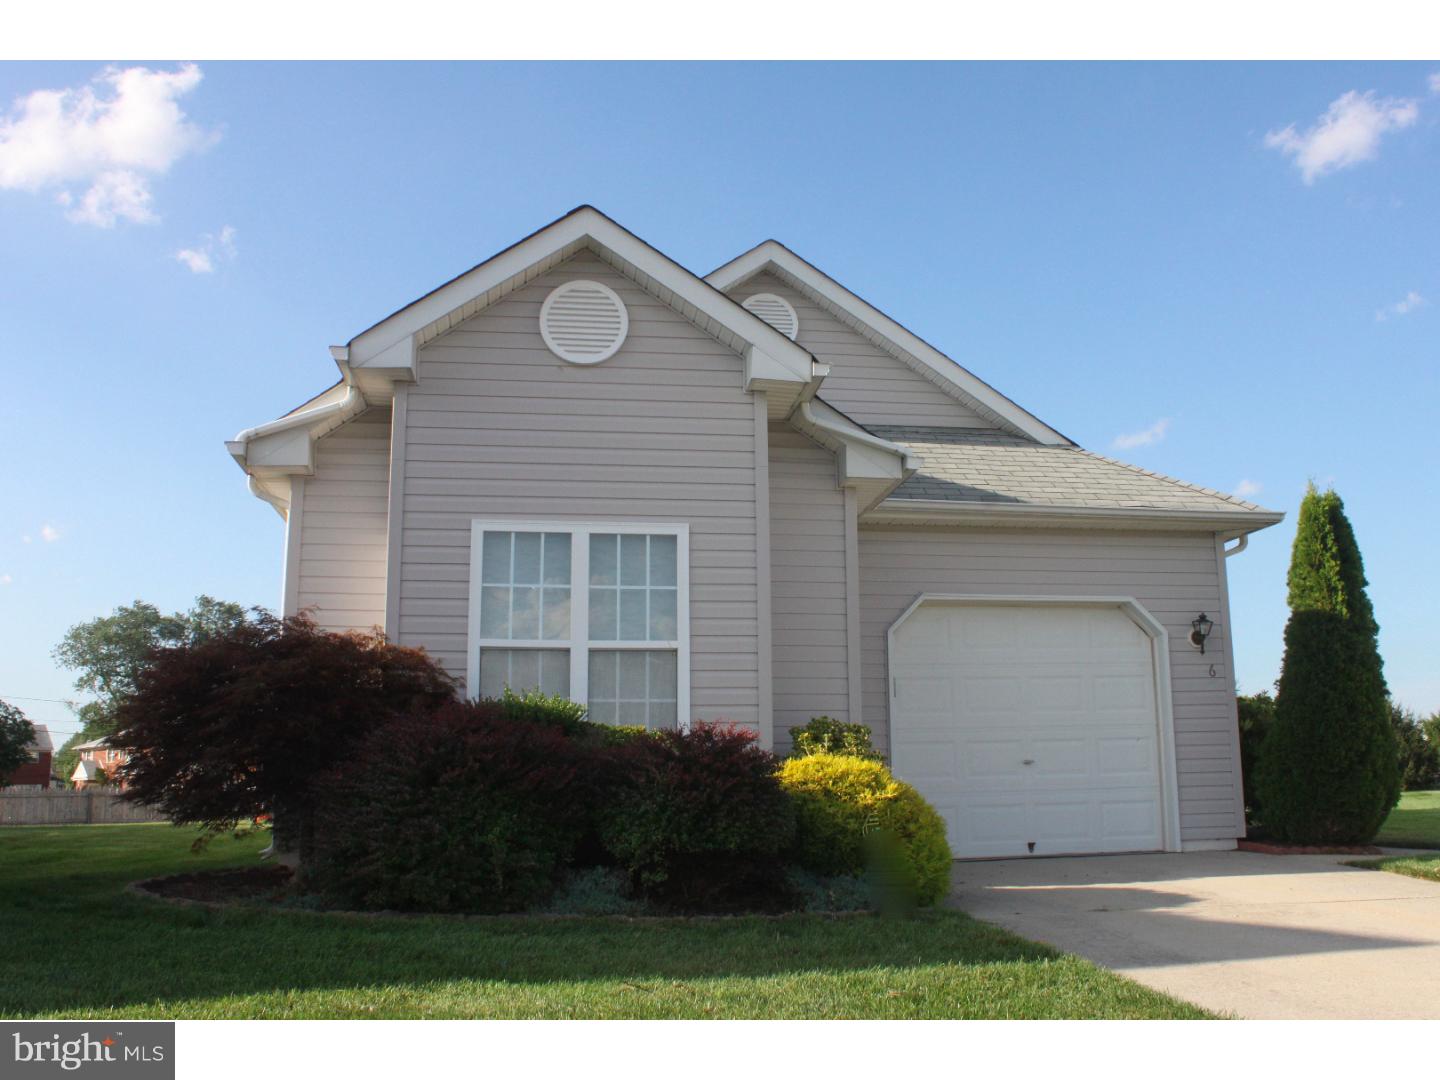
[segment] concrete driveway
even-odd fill
[[[1273,856],[1234,851],[969,862],[956,863],[954,904],[970,914],[1099,963],[1144,984],[1215,1011],[1250,1018],[1440,1018],[1440,884],[1341,865],[1353,856]]]

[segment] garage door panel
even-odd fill
[[[959,762],[959,749],[956,743],[948,739],[907,739],[904,745],[897,745],[891,753],[896,774],[914,778],[907,781],[917,785],[923,784],[934,790],[941,791],[951,788],[958,788],[957,779],[960,773]]]
[[[1162,847],[1162,828],[1159,812],[1158,791],[1142,791],[1129,798],[1118,795],[1106,798],[1099,803],[1102,837],[1108,846],[1101,850],[1113,850],[1125,847],[1136,849],[1152,849]]]
[[[951,805],[955,810],[946,819],[953,845],[972,852],[981,857],[995,857],[1021,855],[1027,853],[1026,819],[1028,808],[1026,800],[1013,796],[969,796]]]
[[[950,723],[955,711],[955,686],[952,677],[934,675],[927,673],[907,676],[904,681],[905,709],[922,718],[928,713],[943,717],[945,723]]]
[[[1095,712],[1102,714],[1115,711],[1139,712],[1149,715],[1153,712],[1153,682],[1148,671],[1136,670],[1119,674],[1093,676],[1091,681]]]
[[[897,774],[914,784],[945,817],[953,851],[960,857],[999,857],[1042,854],[1159,849],[1163,844],[1158,725],[1151,638],[1120,609],[1062,604],[1012,606],[937,602],[920,607],[895,633],[891,666],[896,692],[892,712],[892,752]]]
[[[989,613],[984,617],[970,617],[982,609],[974,609],[956,616],[939,620],[949,625],[944,633],[953,643],[964,646],[965,651],[973,654],[991,651],[998,651],[1006,655],[1013,655],[1022,638],[1021,613],[1017,611],[997,611],[993,609],[983,609]]]
[[[1085,677],[1078,674],[1046,672],[1032,675],[1023,682],[1022,707],[1032,716],[1039,716],[1046,713],[1058,713],[1069,716],[1082,715],[1088,711],[1088,697]]]
[[[960,744],[960,773],[963,779],[962,788],[971,791],[995,788],[1013,791],[1019,786],[1028,786],[1024,761],[1029,755],[1026,741],[1014,738],[966,738]]]
[[[1030,807],[1030,831],[1035,845],[1034,854],[1052,854],[1085,850],[1096,830],[1096,808],[1090,798],[1066,798],[1048,797],[1034,800]]]
[[[1041,737],[1030,741],[1030,751],[1025,758],[1033,763],[1021,768],[1034,779],[1032,784],[1054,786],[1092,785],[1095,779],[1094,754],[1091,740],[1084,738]]]
[[[982,714],[991,715],[995,714],[1012,715],[1021,707],[1022,682],[1018,674],[1003,674],[991,675],[975,674],[961,681],[958,690],[965,709],[959,714],[963,722],[972,722]]]
[[[1154,779],[1154,764],[1157,758],[1155,738],[1125,734],[1111,735],[1101,734],[1094,739],[1094,755],[1097,777],[1118,785],[1127,783],[1127,778],[1136,777],[1128,782],[1146,784]]]

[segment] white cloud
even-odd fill
[[[6,573],[7,574],[0,574],[0,586],[7,586],[13,583],[13,579],[10,574]]]
[[[1128,449],[1155,444],[1163,440],[1169,429],[1171,422],[1168,418],[1162,418],[1146,429],[1131,433],[1119,435],[1113,441],[1113,446],[1117,449]]]
[[[209,273],[213,271],[213,262],[208,250],[202,249],[181,249],[175,253],[175,258],[182,263],[193,273],[198,274]]]
[[[203,79],[199,66],[186,63],[172,72],[139,67],[105,69],[89,85],[58,90],[38,90],[15,100],[8,115],[0,119],[0,189],[34,191],[51,190],[71,221],[108,228],[123,220],[142,223],[156,220],[149,180],[167,172],[175,162],[212,144],[218,136],[190,122],[177,102]]]
[[[1248,498],[1259,494],[1262,489],[1262,484],[1258,482],[1247,479],[1241,479],[1235,487],[1233,494],[1242,498]]]
[[[218,235],[204,234],[196,247],[183,249],[176,252],[174,257],[188,268],[192,273],[201,274],[213,272],[217,258],[228,261],[236,257],[237,249],[235,239],[237,232],[231,225],[224,225]]]
[[[1427,82],[1429,90],[1432,94],[1440,94],[1440,72],[1436,72],[1428,76]]]
[[[1361,93],[1353,90],[1342,94],[1308,130],[1298,134],[1293,124],[1265,135],[1265,145],[1294,158],[1306,185],[1329,172],[1350,167],[1376,157],[1381,136],[1408,127],[1417,121],[1419,109],[1414,99],[1377,98],[1373,92]]]
[[[47,523],[41,527],[40,534],[42,539],[48,542],[53,542],[59,539],[61,534],[55,527]]]
[[[1383,322],[1393,316],[1398,317],[1406,315],[1429,304],[1424,297],[1412,289],[1401,300],[1377,310],[1375,314],[1376,321]]]

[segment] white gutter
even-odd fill
[[[1230,557],[1244,551],[1248,546],[1249,533],[1245,533],[1237,537],[1238,541],[1234,547],[1226,548],[1222,549],[1226,558]]]
[[[1234,528],[1250,532],[1276,525],[1285,518],[1282,512],[1254,511],[1197,510],[1165,508],[1062,506],[984,501],[889,498],[870,512],[872,519],[880,520],[931,517],[999,523],[1009,521],[1042,521],[1060,524],[1097,523],[1107,527],[1119,522],[1175,528],[1190,528],[1208,531]]]
[[[287,415],[276,420],[241,431],[226,444],[232,455],[243,463],[246,444],[258,438],[310,425],[318,421],[337,416],[347,420],[350,413],[360,411],[364,406],[363,394],[355,384],[348,384],[344,396],[339,400],[311,409]]]
[[[902,459],[902,468],[909,472],[915,471],[923,464],[923,460],[902,445],[887,441],[854,425],[840,425],[829,419],[818,416],[813,409],[811,400],[801,400],[797,409],[802,419],[813,426],[844,440],[857,442],[879,450],[897,455]]]

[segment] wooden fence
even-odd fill
[[[0,826],[21,825],[48,825],[151,822],[165,820],[162,815],[150,808],[126,801],[113,791],[91,789],[81,790],[28,790],[0,789]]]

